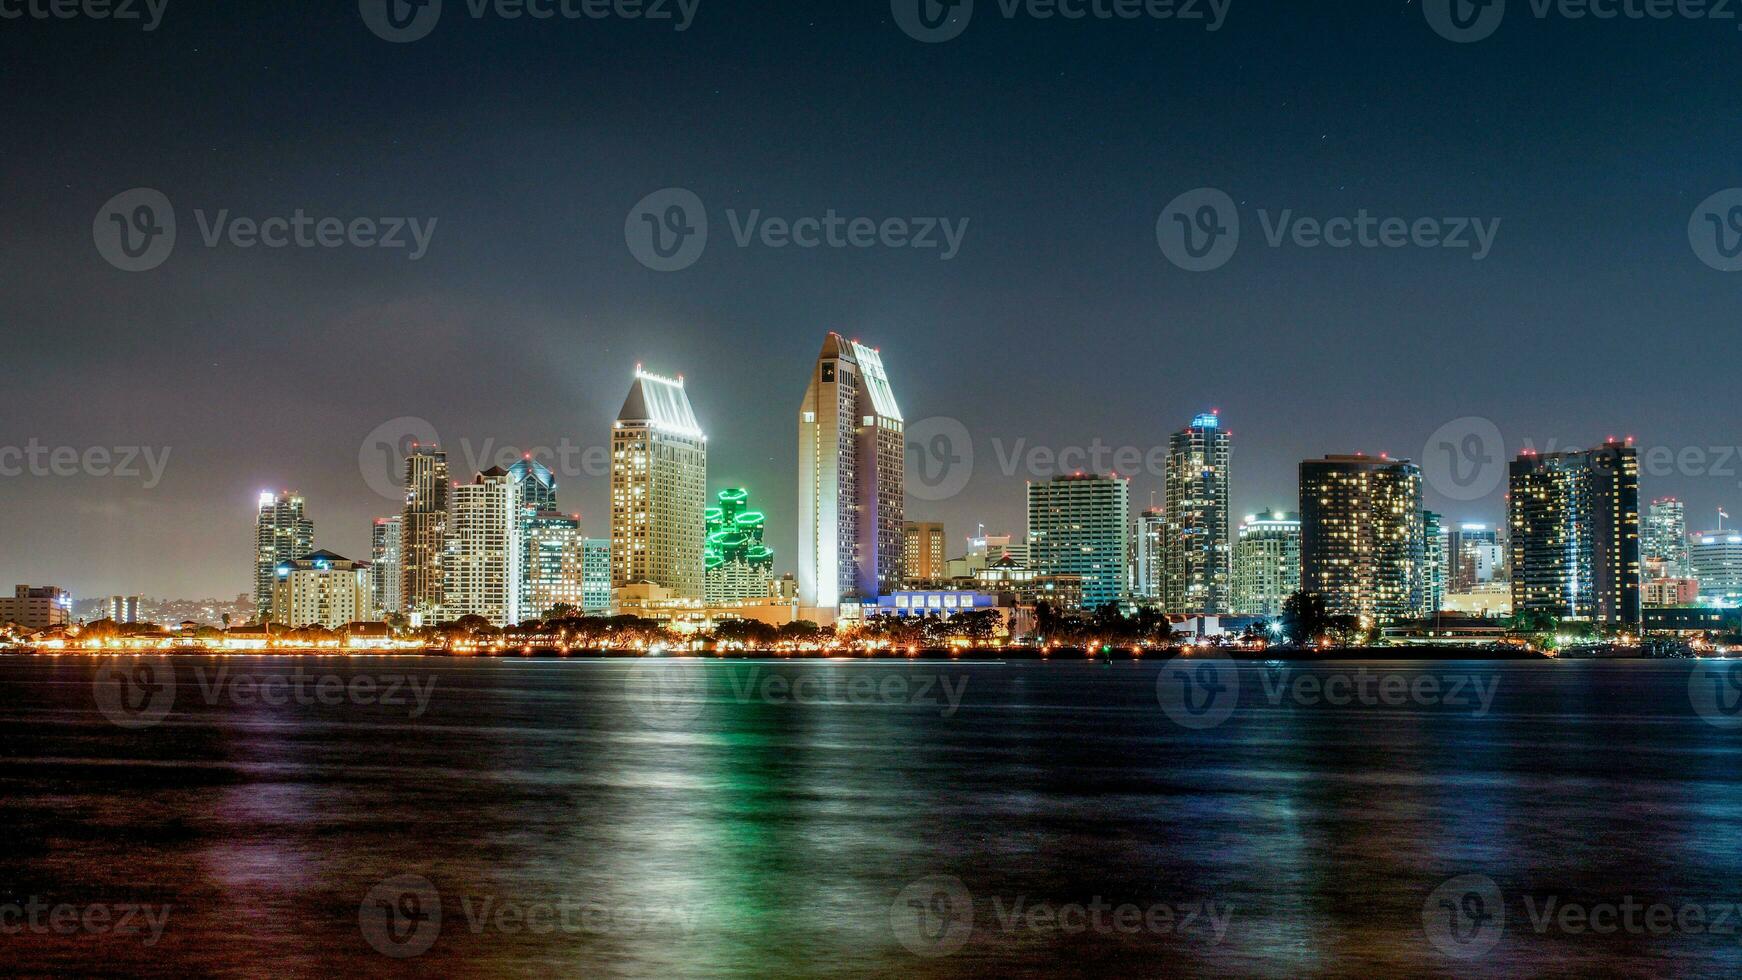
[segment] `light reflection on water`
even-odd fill
[[[163,941],[21,932],[3,938],[12,971],[115,970],[167,974],[348,972],[661,976],[1188,974],[1252,975],[1599,972],[1665,976],[1737,972],[1739,921],[1730,935],[1537,933],[1524,901],[1742,903],[1742,733],[1709,726],[1689,707],[1687,662],[1240,665],[1240,704],[1226,723],[1197,732],[1176,726],[1157,704],[1157,664],[755,663],[326,659],[305,669],[343,676],[413,674],[434,684],[426,713],[380,704],[241,704],[209,688],[213,659],[178,659],[175,707],[160,725],[132,732],[110,724],[92,699],[93,662],[72,658],[0,658],[0,821],[10,840],[0,854],[1,902],[153,902],[173,906]],[[1460,675],[1496,685],[1491,708],[1270,703],[1278,680],[1364,670],[1414,677]],[[1423,905],[1438,884],[1461,874],[1488,875],[1506,896],[1506,929],[1490,954],[1466,964],[1445,957],[1424,932]],[[442,899],[439,931],[425,954],[398,961],[375,952],[359,927],[359,903],[379,881],[406,874],[426,877]],[[1230,909],[1226,931],[1064,931],[1009,911],[1097,901],[1152,910]],[[918,956],[900,941],[936,937],[900,930],[907,886],[934,875],[959,879],[972,901],[972,929],[948,956]],[[230,672],[260,677],[288,671],[283,660],[226,658]],[[568,904],[571,930],[539,909]]]

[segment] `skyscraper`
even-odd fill
[[[871,599],[898,588],[904,569],[904,422],[878,351],[829,332],[813,370],[799,414],[799,551],[797,567],[801,606],[835,608],[847,596]]]
[[[406,501],[402,516],[401,538],[402,560],[401,588],[402,592],[401,612],[410,617],[415,625],[427,624],[439,613],[443,598],[443,562],[446,546],[450,485],[449,469],[445,452],[434,447],[420,447],[415,444],[406,458]]]
[[[1481,523],[1464,523],[1446,530],[1445,558],[1447,567],[1448,591],[1454,593],[1472,593],[1480,586],[1504,581],[1506,558],[1498,529]]]
[[[1219,614],[1228,612],[1232,554],[1230,538],[1229,490],[1230,439],[1215,412],[1195,416],[1191,425],[1171,436],[1165,478],[1166,537],[1163,606],[1171,614]]]
[[[1247,517],[1238,528],[1234,557],[1232,601],[1234,614],[1273,617],[1279,616],[1288,597],[1301,589],[1301,524],[1297,514],[1271,510]]]
[[[610,540],[602,538],[584,538],[583,543],[583,584],[581,612],[586,615],[604,615],[609,613],[611,606],[612,573]]]
[[[1140,514],[1135,523],[1132,544],[1131,592],[1135,601],[1160,609],[1163,599],[1163,584],[1165,577],[1166,536],[1167,530],[1164,510],[1152,506]]]
[[[1536,611],[1563,618],[1584,618],[1623,624],[1638,624],[1641,614],[1637,452],[1629,445],[1612,439],[1597,450],[1540,455],[1528,453],[1510,463],[1509,521],[1511,530],[1513,611]]]
[[[1424,537],[1423,585],[1424,591],[1424,612],[1431,615],[1439,612],[1444,606],[1448,581],[1446,544],[1441,515],[1435,512],[1424,510],[1422,514]]]
[[[1028,534],[1030,567],[1043,575],[1072,575],[1081,577],[1083,606],[1092,610],[1123,599],[1130,519],[1129,514],[1129,480],[1115,476],[1077,475],[1027,483]]]
[[[1381,625],[1426,614],[1424,573],[1425,531],[1422,516],[1422,480],[1419,468],[1409,461],[1356,454],[1304,461],[1300,467],[1302,590],[1323,596],[1330,614],[1355,616],[1364,626]]]
[[[581,535],[580,517],[546,509],[530,513],[523,507],[521,523],[523,566],[522,622],[544,618],[557,606],[568,606],[572,615],[581,615],[586,608],[585,581],[586,563],[585,540]]]
[[[944,525],[938,522],[915,522],[909,521],[904,523],[903,578],[906,583],[935,583],[945,578],[948,559],[946,537]]]
[[[521,620],[522,555],[518,533],[517,488],[506,470],[496,467],[478,474],[471,483],[452,487],[443,566],[443,595],[441,607],[443,619],[451,621],[469,615],[481,616],[495,626],[515,625]]]
[[[706,540],[704,548],[705,580],[705,600],[710,604],[766,599],[772,574],[774,553],[764,542],[765,514],[749,507],[747,491],[741,488],[727,488],[717,494],[716,505],[706,508]]]
[[[1742,604],[1742,531],[1732,529],[1700,532],[1692,540],[1689,564],[1693,578],[1698,582],[1697,589],[1699,600],[1703,603],[1714,606],[1734,607]]]
[[[635,378],[613,428],[611,554],[613,588],[646,581],[669,590],[673,598],[698,599],[704,598],[704,544],[707,467],[707,441],[685,392],[683,381],[646,373],[638,365]]]
[[[303,497],[288,491],[277,493],[266,491],[259,495],[256,531],[254,595],[259,622],[270,622],[277,568],[280,563],[300,558],[313,552],[314,524],[306,517]]]
[[[374,608],[373,615],[382,617],[403,612],[403,598],[401,581],[403,557],[402,552],[403,517],[377,518],[373,523],[370,574],[371,597]]]
[[[1690,572],[1690,550],[1684,503],[1673,496],[1651,501],[1642,536],[1642,562],[1654,568],[1658,578],[1677,578]]]
[[[534,552],[532,523],[541,515],[554,513],[560,518],[557,508],[557,481],[551,470],[529,454],[507,468],[509,481],[515,489],[515,540],[522,553],[519,566],[521,579],[518,590],[521,602],[520,621],[542,618],[549,605],[540,606],[534,593],[532,579],[540,564]],[[574,518],[577,524],[576,537],[578,542],[578,518]]]

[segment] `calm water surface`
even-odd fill
[[[176,658],[172,688],[140,673],[135,688],[88,658],[0,657],[0,971],[25,974],[590,976],[1489,975],[1737,975],[1741,959],[1742,833],[1742,732],[1708,724],[1690,703],[1688,662],[1353,664],[1238,668],[1239,700],[1226,721],[1198,730],[1177,725],[1159,703],[1159,664],[738,663],[508,660]],[[20,912],[32,899],[48,905],[169,907],[159,940],[94,927],[32,928]],[[1595,934],[1537,918],[1551,900],[1557,908],[1663,904],[1683,925]],[[1328,707],[1313,695],[1328,678],[1364,672],[1399,686],[1431,677],[1440,695]],[[1456,682],[1464,704],[1441,703]]]

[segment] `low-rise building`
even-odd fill
[[[12,623],[31,631],[42,630],[70,624],[72,597],[66,590],[52,586],[33,587],[28,585],[16,585],[13,597],[0,597],[0,624]]]
[[[368,563],[350,560],[327,551],[318,551],[304,557],[279,563],[276,567],[271,614],[273,623],[294,628],[317,625],[335,630],[353,622],[372,619],[373,602]]]

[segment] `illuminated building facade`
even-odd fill
[[[39,630],[68,625],[71,619],[72,597],[66,590],[52,586],[34,587],[27,585],[17,585],[12,597],[0,596],[0,626],[11,622],[28,630]]]
[[[749,507],[747,492],[741,488],[727,488],[718,493],[716,503],[704,511],[706,536],[704,545],[705,599],[709,605],[765,599],[768,595],[775,553],[764,542],[765,514]]]
[[[1677,498],[1667,497],[1651,501],[1642,534],[1642,563],[1654,569],[1654,577],[1673,578],[1690,574],[1690,545],[1684,503]]]
[[[469,615],[481,616],[495,626],[515,625],[520,622],[523,550],[518,539],[517,488],[507,472],[498,466],[478,474],[471,483],[452,487],[443,566],[442,620],[450,622]]]
[[[704,595],[704,559],[707,441],[685,392],[683,381],[646,373],[638,367],[631,388],[612,430],[611,537],[612,587],[648,582],[668,590],[677,599],[701,599]]]
[[[1481,523],[1465,523],[1445,530],[1445,555],[1449,594],[1465,594],[1478,592],[1481,586],[1505,581],[1506,554],[1499,529]]]
[[[585,615],[605,615],[609,613],[612,603],[611,543],[609,539],[599,538],[584,538],[583,543],[583,580],[581,612]]]
[[[1692,539],[1689,558],[1693,576],[1698,582],[1698,597],[1704,604],[1716,606],[1742,606],[1742,531],[1732,530],[1698,532]]]
[[[1422,478],[1419,468],[1409,461],[1359,455],[1329,455],[1300,465],[1301,590],[1324,597],[1329,614],[1352,616],[1363,626],[1381,626],[1426,615],[1425,530],[1422,514]]]
[[[1090,610],[1122,600],[1130,526],[1129,513],[1129,480],[1115,476],[1084,475],[1059,477],[1044,481],[1030,481],[1027,486],[1029,567],[1040,574],[1077,576],[1082,582],[1082,605]]]
[[[931,583],[940,581],[947,577],[947,546],[944,524],[936,522],[910,522],[904,522],[903,577],[905,583]]]
[[[1424,612],[1431,615],[1443,609],[1447,593],[1448,577],[1446,551],[1446,543],[1441,515],[1433,511],[1423,510],[1422,515],[1424,538],[1423,581],[1424,597]]]
[[[830,332],[814,366],[799,414],[799,550],[797,570],[801,606],[833,610],[848,596],[871,600],[898,587],[904,572],[904,422],[878,351]]]
[[[334,629],[371,618],[373,601],[368,563],[353,561],[327,551],[318,551],[293,560],[281,562],[275,568],[271,623],[296,628],[316,626]]]
[[[1266,511],[1246,518],[1238,527],[1234,558],[1233,612],[1238,615],[1280,617],[1285,600],[1301,588],[1301,523],[1296,513]]]
[[[383,618],[403,612],[403,600],[401,577],[403,569],[402,540],[403,517],[399,517],[377,518],[372,525],[372,537],[370,571],[372,603],[375,617]]]
[[[559,605],[569,607],[571,616],[583,613],[586,607],[586,550],[578,515],[567,515],[549,509],[532,512],[523,507],[521,514],[523,592],[521,622],[544,619]]]
[[[540,605],[542,600],[535,593],[532,580],[540,567],[539,556],[535,554],[532,530],[533,522],[544,514],[564,519],[557,511],[557,482],[552,470],[528,455],[507,468],[508,479],[514,488],[515,540],[521,552],[519,592],[521,604],[519,615],[521,622],[541,618],[550,605]],[[544,583],[545,596],[556,586],[548,578]],[[577,516],[577,528],[574,537],[579,541]],[[579,589],[577,572],[575,591]]]
[[[1639,624],[1641,613],[1641,575],[1637,453],[1629,444],[1612,440],[1594,451],[1522,455],[1509,465],[1509,511],[1513,612],[1541,612],[1560,618],[1588,619],[1619,624]]]
[[[415,626],[432,622],[439,612],[443,599],[443,564],[446,547],[449,501],[451,486],[446,453],[433,447],[414,446],[405,461],[406,500],[401,519],[401,610]]]
[[[1163,509],[1153,507],[1142,512],[1136,520],[1132,537],[1131,591],[1134,601],[1157,608],[1161,607],[1165,574],[1165,563],[1167,526]]]
[[[304,500],[300,495],[288,491],[279,493],[263,492],[259,495],[256,531],[254,598],[260,622],[270,621],[277,567],[282,562],[313,553],[314,523],[306,516]]]
[[[1221,614],[1229,612],[1232,552],[1230,534],[1229,489],[1230,438],[1216,413],[1199,414],[1187,428],[1171,435],[1165,477],[1166,542],[1164,546],[1163,609],[1170,614]]]

